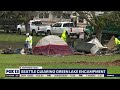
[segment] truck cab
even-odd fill
[[[66,29],[69,36],[70,32],[70,28],[74,27],[74,26],[73,22],[58,22],[54,24],[51,28],[51,33],[53,34],[57,34],[58,35],[63,34],[61,33],[65,30],[63,29]]]
[[[32,35],[37,34],[40,28],[40,27],[42,24],[41,20],[30,20],[29,22],[30,28],[30,32]],[[17,25],[18,34],[25,33],[26,33],[25,25],[24,22],[21,24]]]
[[[51,26],[47,26],[44,28],[47,28],[43,31],[48,35],[51,34],[55,35],[59,35],[60,36],[64,30],[66,30],[68,35],[75,34],[73,35],[78,35],[79,37],[80,32],[83,32],[83,28],[77,27],[75,27],[73,22],[57,22]]]

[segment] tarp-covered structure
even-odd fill
[[[99,54],[100,52],[100,50],[95,44],[82,41],[79,41],[77,45],[76,46],[76,50],[82,52],[94,54]]]
[[[103,49],[107,49],[107,47],[105,47],[101,44],[97,38],[93,38],[92,40],[88,42],[80,41],[78,43],[76,47],[76,50],[79,51],[87,52],[93,54],[100,54],[101,50]]]
[[[106,48],[108,47],[105,47],[101,44],[97,38],[94,38],[90,41],[86,43],[91,43],[96,45],[97,47],[101,49]]]
[[[72,50],[64,40],[59,37],[55,35],[51,35],[43,37],[41,40],[40,39],[36,45],[33,49],[33,54],[40,55],[72,55],[74,52]]]

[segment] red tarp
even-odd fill
[[[34,47],[33,52],[33,54],[40,55],[58,55],[56,54],[65,55],[69,55],[73,54],[72,50],[71,49],[68,45],[48,45],[44,46],[38,46]]]

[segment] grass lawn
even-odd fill
[[[120,67],[118,66],[110,66],[94,65],[81,65],[77,63],[71,63],[65,64],[67,63],[60,63],[63,62],[73,62],[86,61],[90,61],[88,62],[93,61],[91,62],[96,61],[94,62],[99,61],[99,62],[104,61],[111,61],[116,60],[120,58],[120,55],[106,56],[93,56],[93,57],[78,55],[69,56],[61,57],[52,57],[35,55],[37,56],[33,55],[18,55],[20,54],[5,55],[1,54],[0,57],[0,76],[1,78],[5,78],[4,75],[5,68],[18,68],[20,66],[42,66],[44,68],[77,68],[75,69],[80,68],[86,68],[84,69],[92,68],[96,69],[98,68],[102,68],[107,69],[109,74],[119,74],[120,72]],[[33,79],[35,79],[34,77]]]
[[[15,33],[13,34],[14,33],[8,34],[0,33],[0,49],[2,49],[9,48],[9,47],[14,49],[19,48],[23,48],[25,43],[26,35],[19,35]],[[33,36],[33,45],[34,47],[41,38],[41,36]]]
[[[26,35],[20,35],[13,33],[15,34],[11,33],[12,34],[6,34],[2,33],[1,35],[0,33],[0,41],[5,41],[9,42],[7,41],[12,42],[24,42],[26,38]],[[40,36],[33,36],[33,40],[34,42],[38,42],[38,40],[42,37]]]
[[[78,63],[61,63],[64,62],[77,62],[81,61],[96,62],[103,62],[112,61],[120,59],[120,55],[103,56],[91,56],[79,55],[75,55],[60,57],[47,56],[37,55],[28,55],[12,54],[0,54],[0,78],[3,79],[11,79],[11,78],[9,78],[5,77],[5,68],[18,68],[20,66],[42,66],[44,68],[57,68],[55,69],[60,68],[64,68],[62,69],[67,68],[65,69],[70,68],[74,68],[79,69],[86,68],[84,69],[92,68],[96,69],[98,68],[102,68],[107,69],[109,74],[119,74],[120,72],[120,66],[111,66],[95,65],[82,65]],[[24,42],[25,38],[26,38],[25,35],[9,34],[0,34],[0,42],[4,41],[9,42],[13,42],[15,43],[20,42]],[[58,78],[54,78],[54,79],[110,79],[110,77],[102,78],[68,78],[70,77],[62,78],[62,77],[60,78],[56,77]],[[39,36],[33,36],[33,41],[36,42],[42,37]],[[53,78],[22,78],[23,79],[53,79]],[[113,79],[120,79],[120,78],[113,77]],[[12,78],[12,80],[13,79],[15,78]]]

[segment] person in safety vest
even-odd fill
[[[120,49],[120,36],[117,38],[115,38],[115,46],[118,48],[116,49]]]
[[[61,36],[62,39],[66,42],[67,42],[67,32],[68,31],[64,30]]]
[[[27,50],[27,53],[30,53],[32,50],[32,37],[31,34],[30,36],[28,32],[26,35],[27,36],[25,42],[25,46]]]

